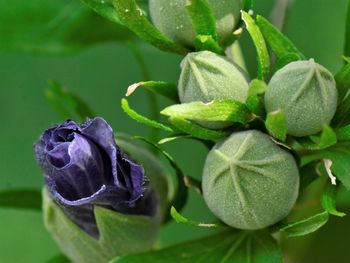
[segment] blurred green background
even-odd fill
[[[148,128],[129,119],[120,108],[120,101],[129,85],[142,80],[142,74],[136,59],[128,46],[122,43],[105,43],[88,48],[76,54],[62,57],[36,56],[23,53],[0,53],[0,165],[1,169],[0,182],[0,189],[23,188],[41,188],[43,184],[41,173],[34,160],[32,147],[34,142],[45,128],[62,120],[45,98],[44,91],[48,86],[47,81],[55,78],[86,101],[97,115],[104,117],[113,127],[115,131],[121,131],[136,135],[149,135]],[[306,56],[312,57],[335,73],[342,64],[342,56],[347,0],[296,0],[288,11],[284,31],[296,44]],[[40,213],[27,210],[0,209],[0,263],[43,263],[60,252],[43,227]],[[289,246],[293,248],[307,240],[311,240],[310,246],[298,251],[298,260],[293,262],[350,262],[346,257],[346,248],[350,241],[350,223],[347,216],[342,219],[331,219],[329,223],[317,233],[308,238],[295,238]],[[175,83],[179,75],[180,56],[161,52],[146,44],[139,44],[152,78],[156,80],[163,80]],[[187,140],[169,144],[166,148],[176,159],[184,171],[199,179],[206,152],[204,147],[198,143]],[[211,231],[172,223],[162,231],[162,242],[166,245],[209,234]],[[211,221],[212,216],[199,196],[191,191],[190,200],[183,213],[190,218],[202,221]],[[255,52],[248,37],[244,36],[241,43],[251,75],[255,77],[256,65]],[[138,111],[146,113],[150,110],[143,93],[139,92],[131,99],[131,103]],[[255,7],[255,12],[268,17],[275,2],[271,0],[257,1]],[[166,105],[169,101],[161,100],[160,105]],[[98,28],[90,27],[86,30],[98,30]],[[11,23],[6,26],[11,32]],[[0,35],[0,41],[4,35]]]

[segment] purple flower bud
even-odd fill
[[[101,206],[121,213],[154,216],[157,211],[157,202],[154,192],[145,182],[145,176],[143,167],[135,163],[119,149],[115,142],[112,129],[104,119],[97,117],[80,125],[69,119],[62,124],[51,128],[45,131],[35,146],[35,153],[39,164],[44,171],[46,186],[52,200],[60,206],[69,218],[89,234],[97,238],[99,234],[94,215],[94,206]]]

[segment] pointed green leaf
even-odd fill
[[[27,209],[31,209],[40,211],[42,207],[42,203],[41,192],[37,190],[29,189],[14,189],[12,190],[6,190],[0,191],[0,207],[3,208]]]
[[[287,53],[283,55],[283,56],[278,58],[274,67],[274,72],[275,72],[282,68],[288,64],[294,61],[302,60],[299,54],[295,53]]]
[[[179,102],[177,87],[175,84],[171,84],[163,81],[142,81],[144,82],[139,82],[129,86],[127,91],[126,96],[129,96],[133,94],[138,88],[143,87],[153,92],[161,95],[175,102]]]
[[[343,217],[346,215],[345,213],[337,211],[336,206],[336,199],[337,189],[339,189],[335,186],[330,184],[327,184],[323,193],[322,198],[322,205],[325,210],[326,211],[330,214],[335,215],[333,216]]]
[[[343,66],[341,70],[335,75],[336,85],[337,83],[338,95],[338,104],[341,104],[346,98],[348,93],[350,89],[350,63],[347,63],[347,64]]]
[[[80,0],[84,3],[97,13],[103,17],[113,22],[118,24],[122,24],[122,23],[118,17],[117,13],[113,5],[111,0]]]
[[[348,125],[343,127],[342,127],[336,130],[337,139],[340,141],[350,141],[350,125]]]
[[[208,103],[204,103],[199,101],[195,102],[179,104],[170,106],[161,111],[161,114],[171,117],[184,118],[189,120],[202,121],[221,121],[246,124],[252,117],[249,111],[243,103],[237,101],[231,100],[214,100]]]
[[[305,57],[286,36],[285,36],[273,25],[266,19],[262,16],[258,15],[256,19],[258,25],[266,41],[279,60],[284,58],[285,61],[287,55],[290,56],[289,59],[292,58],[290,54],[294,54],[294,58],[297,60],[301,60],[305,59]],[[279,67],[281,67],[282,62],[280,60]]]
[[[286,140],[287,132],[287,123],[284,112],[280,111],[277,111],[268,113],[265,123],[266,128],[271,136],[283,142]]]
[[[49,81],[50,87],[46,89],[45,94],[50,103],[55,107],[60,114],[62,118],[69,118],[81,121],[84,121],[88,117],[93,117],[94,115],[87,104],[79,97],[62,86],[59,82],[55,81]]]
[[[111,0],[117,13],[118,17],[123,24],[135,33],[142,39],[150,43],[161,50],[178,53],[183,55],[189,52],[187,49],[179,45],[165,36],[157,29],[153,25],[148,19],[145,13],[137,4],[135,0]]]
[[[335,132],[329,125],[325,124],[324,123],[323,129],[320,135],[321,136],[311,136],[307,138],[303,138],[296,141],[302,148],[302,149],[315,151],[325,149],[337,143],[337,136]],[[296,149],[296,151],[299,146],[293,147],[295,146],[292,147]]]
[[[279,230],[280,231],[288,237],[295,237],[307,235],[312,233],[316,231],[323,226],[328,222],[329,216],[328,212],[325,211],[305,219],[293,223],[289,223],[281,227]]]
[[[327,149],[322,151],[318,154],[322,156],[321,158],[328,159],[332,161],[332,164],[330,168],[332,172],[336,177],[336,178],[340,180],[347,190],[350,190],[350,144],[346,142],[342,143],[340,143]]]
[[[177,117],[172,117],[168,119],[170,123],[179,130],[196,138],[198,138],[204,140],[217,140],[226,137],[230,134],[230,132],[222,131],[217,131],[208,129],[194,123],[183,118]]]
[[[214,228],[221,227],[221,225],[215,224],[206,223],[202,223],[191,220],[188,219],[181,215],[175,208],[176,207],[171,207],[170,213],[173,219],[178,223],[199,227],[210,228]]]
[[[197,35],[206,35],[211,36],[215,41],[218,38],[216,30],[216,20],[214,16],[213,11],[207,0],[188,0],[185,7],[187,11],[190,16],[195,29]]]
[[[262,95],[264,94],[267,88],[267,84],[263,81],[262,80],[254,79],[255,80],[251,81],[248,94],[248,98],[246,102],[246,105],[249,110],[256,115],[261,116],[265,115],[265,111],[263,99]]]
[[[86,6],[78,1],[62,0],[33,0],[29,1],[13,0],[10,3],[6,0],[0,0],[0,50],[7,52],[22,52],[34,54],[49,55],[59,55],[71,53],[79,51],[92,45],[114,41],[125,41],[134,38],[133,34],[123,26],[111,22],[101,17]]]
[[[156,121],[150,119],[141,115],[132,109],[131,109],[127,100],[123,98],[121,101],[121,106],[125,113],[130,117],[138,122],[148,125],[148,126],[164,130],[164,131],[173,132],[173,129],[163,124]]]
[[[242,231],[240,232],[228,232],[184,243],[157,251],[150,252],[128,256],[113,260],[109,263],[180,263],[192,263],[213,262],[217,263],[235,262],[239,263],[243,262],[260,263],[282,263],[282,256],[276,241],[269,235],[263,232],[257,232],[249,233]]]
[[[262,80],[267,80],[269,76],[270,70],[270,61],[269,52],[268,52],[264,38],[259,28],[252,17],[247,13],[245,11],[241,11],[243,20],[257,50],[258,64],[258,78]]]

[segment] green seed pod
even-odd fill
[[[249,85],[242,69],[234,63],[226,58],[209,51],[203,51],[199,52],[189,53],[183,60],[181,64],[181,73],[178,85],[178,92],[181,103],[188,103],[196,101],[201,101],[207,103],[213,100],[217,100],[230,99],[239,101],[243,103],[246,101],[248,95]],[[200,123],[204,126],[211,128],[220,128],[227,127],[228,124],[224,125],[215,123]]]
[[[299,61],[290,63],[275,73],[270,82],[267,90],[265,94],[265,104],[267,112],[272,112],[278,110],[282,110],[285,114],[288,125],[287,133],[291,135],[300,137],[315,134],[321,131],[324,124],[329,124],[335,113],[337,105],[337,92],[335,80],[331,73],[324,67],[316,63],[312,59],[308,61]]]
[[[232,134],[229,138],[218,143],[209,153],[206,160],[203,175],[202,183],[204,199],[212,212],[225,223],[235,228],[251,230],[262,229],[279,221],[288,215],[297,199],[299,186],[299,172],[295,161],[292,155],[274,143],[269,136],[259,131],[251,130]]]
[[[196,32],[191,19],[185,8],[186,4],[188,0],[149,0],[150,15],[155,26],[164,34],[173,40],[185,46],[193,47],[194,43],[194,40],[196,36]],[[219,39],[219,42],[222,42],[230,36],[234,30],[240,18],[240,11],[242,7],[241,0],[208,0],[211,8],[216,19],[216,28]]]

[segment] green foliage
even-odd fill
[[[279,30],[266,19],[262,16],[258,15],[256,19],[256,22],[260,29],[265,39],[277,58],[277,63],[275,67],[277,69],[279,69],[293,61],[300,60],[304,60],[305,58],[304,56],[287,37],[282,34]]]
[[[180,223],[192,226],[208,228],[214,228],[219,227],[221,226],[217,224],[203,223],[202,223],[187,219],[178,212],[175,207],[171,207],[170,213],[173,219],[178,223]]]
[[[217,235],[181,244],[173,247],[167,248],[157,251],[140,254],[132,255],[113,260],[109,263],[166,263],[188,263],[211,262],[232,262],[271,263],[282,263],[282,258],[280,250],[275,240],[270,236],[264,232],[227,232]]]
[[[163,96],[175,102],[179,101],[177,90],[177,86],[163,81],[142,81],[129,86],[127,91],[126,96],[129,96],[133,94],[139,87],[143,87],[150,91]]]
[[[268,113],[265,123],[266,128],[271,136],[283,142],[286,140],[287,132],[287,123],[284,112],[280,110]]]
[[[132,109],[131,109],[127,100],[126,99],[122,99],[121,102],[121,106],[125,113],[131,118],[137,121],[138,122],[145,124],[151,127],[158,128],[164,130],[164,131],[173,132],[173,129],[163,124],[153,120],[151,120],[148,118],[141,115]]]
[[[7,0],[0,0],[0,50],[8,52],[21,52],[50,55],[60,55],[75,52],[87,47],[98,43],[116,41],[125,41],[133,38],[133,35],[123,27],[105,20],[77,1],[61,0],[33,0],[29,1],[13,0],[10,5]]]
[[[61,117],[65,119],[69,118],[81,121],[83,121],[88,117],[93,117],[94,115],[88,105],[79,97],[75,94],[71,92],[60,84],[59,82],[55,81],[49,81],[50,86],[45,92],[46,97],[53,107],[60,113]]]
[[[217,131],[208,129],[201,126],[185,119],[180,117],[170,117],[169,120],[170,123],[179,130],[196,138],[204,140],[217,140],[228,136],[231,133],[228,131]]]
[[[242,18],[246,25],[246,27],[253,41],[257,51],[258,69],[258,78],[261,80],[267,80],[269,76],[270,70],[270,59],[269,55],[264,38],[259,28],[252,17],[247,13],[244,11],[242,11]]]
[[[61,254],[62,255],[58,255],[52,258],[48,261],[45,263],[71,263],[71,262],[65,255]]]
[[[244,104],[238,101],[230,100],[214,100],[208,103],[196,102],[186,103],[175,105],[170,106],[161,111],[161,114],[170,117],[182,118],[190,120],[201,121],[217,121],[237,123],[245,124],[253,118],[249,111]]]
[[[187,49],[179,45],[165,36],[158,30],[154,27],[147,17],[143,10],[138,6],[135,0],[111,0],[117,13],[118,17],[122,23],[136,34],[142,39],[150,43],[158,48],[162,50],[167,51],[173,52],[181,54],[185,54],[189,51]]]
[[[6,208],[25,209],[29,209],[36,210],[40,211],[42,207],[42,203],[41,192],[36,190],[30,189],[13,189],[9,190],[6,190],[0,191],[0,208]]]
[[[342,212],[337,211],[336,206],[336,199],[337,189],[339,189],[335,186],[330,184],[327,184],[323,193],[322,198],[322,205],[326,212],[327,211],[329,214],[340,217],[344,217],[346,214]]]
[[[350,2],[349,0],[348,7],[346,23],[346,29],[345,40],[344,55],[346,56],[350,56]]]
[[[320,228],[326,224],[329,218],[329,215],[327,211],[325,211],[318,214],[312,216],[308,218],[295,222],[286,224],[279,228],[279,231],[283,233],[286,237],[297,237],[307,235],[316,231]]]
[[[111,0],[95,1],[97,0],[80,0],[84,3],[97,13],[103,17],[117,24],[122,24],[122,23],[118,17],[118,15],[115,9],[114,8]]]
[[[206,0],[190,0],[186,5],[185,7],[187,11],[190,16],[196,32],[198,36],[199,35],[211,36],[213,40],[217,40],[218,38],[216,30],[216,20],[211,7],[208,1]]]

